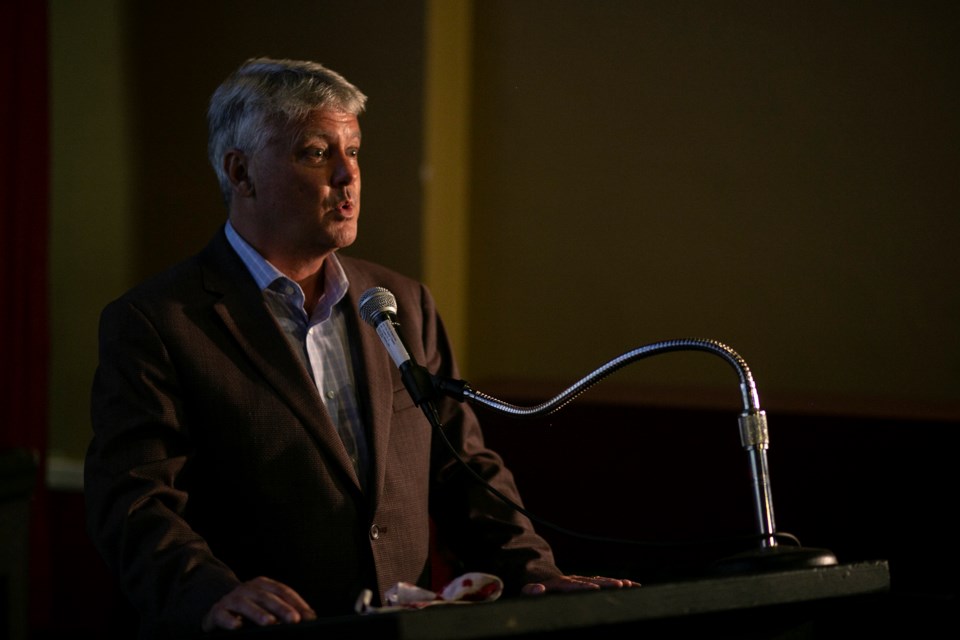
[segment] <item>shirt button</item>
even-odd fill
[[[370,528],[369,535],[372,540],[378,540],[380,536],[380,529],[378,525],[374,524]]]
[[[334,391],[332,390],[328,390],[326,393],[327,398],[329,399],[333,399],[335,396],[336,395]]]

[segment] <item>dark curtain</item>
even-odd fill
[[[33,455],[38,467],[31,502],[29,577],[30,619],[46,618],[50,591],[49,539],[45,515],[47,498],[43,483],[47,439],[48,304],[47,306],[49,166],[47,2],[40,0],[0,0],[0,306],[0,451],[22,449]]]

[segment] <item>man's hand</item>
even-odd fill
[[[316,614],[308,604],[290,587],[266,577],[259,577],[239,585],[215,604],[202,620],[202,630],[208,632],[217,629],[238,629],[246,619],[260,626],[272,625],[279,622],[290,623],[316,619]]]
[[[522,589],[523,595],[538,595],[549,592],[564,592],[584,590],[613,589],[639,587],[639,583],[626,579],[615,579],[598,576],[588,577],[573,575],[552,578],[536,583],[526,584]]]

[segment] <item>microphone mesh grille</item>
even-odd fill
[[[376,327],[377,321],[381,319],[382,314],[386,314],[390,317],[396,317],[397,311],[397,305],[395,297],[388,289],[381,287],[373,287],[364,292],[359,299],[359,312],[362,319],[372,326]]]

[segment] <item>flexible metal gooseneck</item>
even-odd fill
[[[760,408],[756,385],[749,367],[743,358],[729,346],[714,340],[694,338],[686,338],[659,342],[634,349],[606,363],[550,400],[531,407],[522,407],[505,402],[473,389],[465,382],[436,380],[440,392],[460,400],[482,405],[497,412],[516,417],[538,417],[556,412],[587,390],[614,372],[638,360],[663,353],[678,351],[704,351],[721,357],[733,367],[739,376],[744,409],[739,418],[741,442],[749,457],[756,518],[763,548],[777,546],[775,521],[772,502],[767,457],[769,442],[766,415]]]

